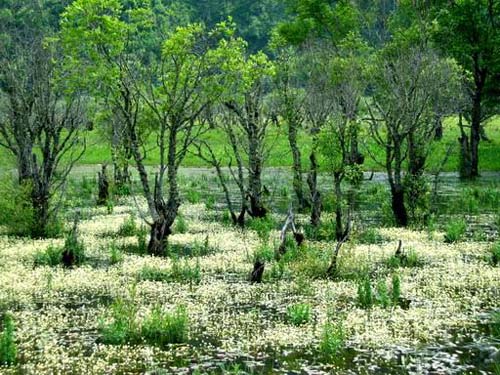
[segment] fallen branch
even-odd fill
[[[290,207],[287,217],[283,226],[281,230],[280,237],[280,244],[277,250],[275,256],[277,260],[287,252],[286,245],[286,237],[287,231],[291,228],[294,238],[298,246],[302,244],[304,240],[304,235],[296,229],[295,222],[295,216],[292,209]]]

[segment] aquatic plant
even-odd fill
[[[287,307],[287,321],[294,325],[299,326],[305,324],[309,322],[311,318],[311,306],[306,303],[298,303]]]
[[[2,324],[3,328],[0,337],[0,365],[11,365],[16,363],[17,351],[17,347],[15,341],[15,326],[12,317],[10,313],[6,313],[3,318]]]
[[[454,220],[450,221],[448,225],[446,225],[444,239],[445,243],[455,243],[460,241],[464,238],[466,230],[466,224],[464,218],[459,220]]]

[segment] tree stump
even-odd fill
[[[260,283],[262,282],[263,272],[264,274],[265,263],[262,261],[258,260],[256,261],[255,261],[253,270],[251,274],[251,283]]]
[[[108,177],[106,171],[106,165],[102,165],[102,171],[98,173],[98,195],[97,204],[100,205],[106,205],[109,199],[109,182]]]

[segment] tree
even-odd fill
[[[206,129],[200,115],[222,93],[217,67],[222,64],[227,48],[224,38],[234,32],[223,23],[209,33],[201,24],[191,24],[171,30],[155,30],[155,25],[159,24],[148,6],[127,8],[115,0],[98,0],[88,1],[78,0],[67,9],[63,26],[69,51],[89,75],[96,77],[109,93],[125,122],[126,135],[138,172],[151,219],[151,233],[148,249],[149,254],[165,255],[169,235],[181,204],[177,178],[178,170],[187,153],[190,146]],[[147,151],[145,146],[149,137],[154,137],[159,151],[159,167],[152,182],[144,163]],[[169,189],[164,191],[165,181]]]
[[[396,224],[400,226],[407,226],[410,222],[408,204],[412,207],[414,219],[417,202],[425,195],[425,183],[423,179],[428,155],[435,130],[436,108],[447,108],[453,112],[453,106],[444,104],[445,102],[452,103],[460,85],[456,67],[452,61],[440,59],[433,51],[421,46],[408,49],[390,48],[380,55],[375,62],[376,67],[372,74],[372,83],[373,95],[367,103],[369,111],[369,122],[371,133],[377,144],[385,150],[385,160],[378,162],[386,168],[391,191],[392,207]]]
[[[292,168],[293,178],[293,186],[300,211],[304,211],[312,206],[305,192],[303,177],[304,170],[302,160],[302,153],[299,144],[299,132],[303,130],[305,121],[305,92],[303,88],[303,80],[301,80],[299,67],[300,63],[299,50],[292,46],[287,46],[286,41],[281,38],[279,34],[275,32],[272,43],[277,55],[277,73],[275,79],[275,90],[273,101],[275,107],[275,111],[283,120],[287,128],[287,136],[293,160]]]
[[[349,1],[305,0],[290,0],[288,4],[288,10],[292,16],[291,20],[280,24],[277,28],[277,35],[292,45],[300,46],[303,51],[302,61],[300,63],[303,67],[301,72],[305,89],[304,112],[307,121],[312,142],[312,148],[309,158],[309,171],[307,181],[309,188],[310,196],[308,200],[311,206],[311,224],[316,227],[320,224],[322,200],[318,185],[319,163],[318,159],[319,135],[323,127],[327,124],[333,111],[335,94],[331,80],[331,60],[334,56],[340,42],[348,35],[351,30],[356,30],[359,26],[359,14],[353,3]]]
[[[335,238],[339,241],[345,240],[350,230],[350,215],[354,205],[355,191],[354,187],[362,181],[362,172],[360,166],[364,161],[364,156],[360,153],[358,145],[358,134],[360,130],[360,121],[359,116],[361,99],[366,89],[366,59],[369,49],[359,35],[352,33],[339,43],[336,55],[331,59],[330,76],[330,81],[332,93],[332,104],[331,113],[320,135],[320,150],[324,156],[328,170],[333,174],[334,184],[336,223]],[[345,216],[344,209],[346,203],[342,183],[346,180],[352,185],[347,200],[348,212]]]
[[[463,114],[470,125],[461,127],[461,135],[460,139],[461,149],[461,162],[460,173],[463,178],[474,178],[479,176],[479,146],[481,138],[482,126],[487,119],[497,112],[500,101],[500,91],[497,86],[500,72],[500,2],[496,0],[461,0],[459,1],[438,1],[435,10],[435,18],[437,25],[434,35],[437,42],[446,54],[452,55],[472,78],[469,94],[469,103],[463,112]],[[466,127],[470,128],[467,135]]]
[[[22,19],[24,26],[14,24],[12,28],[4,24],[3,35],[8,37],[8,43],[3,44],[0,53],[0,145],[16,156],[19,184],[28,186],[31,206],[33,210],[33,223],[30,235],[37,237],[45,237],[51,234],[51,226],[56,217],[58,206],[53,204],[53,196],[61,190],[75,162],[82,156],[84,149],[84,140],[80,136],[85,129],[86,121],[84,114],[85,102],[78,92],[71,90],[65,83],[65,71],[60,63],[61,59],[60,45],[51,38],[53,34],[47,26],[38,22],[46,16],[45,10],[32,3],[28,18]],[[14,13],[13,20],[21,21]]]
[[[239,164],[244,160],[240,152],[244,155],[247,163],[248,185],[246,190],[247,210],[250,216],[257,218],[265,217],[267,213],[263,200],[262,172],[267,153],[266,148],[266,139],[267,131],[272,121],[272,117],[269,112],[269,105],[265,102],[266,95],[270,89],[270,80],[275,73],[275,66],[263,52],[247,56],[245,47],[239,50],[237,55],[233,55],[224,72],[230,85],[232,94],[223,98],[223,105],[228,112],[232,114],[230,118],[236,120],[225,129],[231,143],[234,154]]]

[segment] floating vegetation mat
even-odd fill
[[[187,226],[185,233],[172,235],[169,242],[176,248],[211,248],[208,252],[181,257],[154,257],[126,252],[110,261],[110,248],[121,249],[138,241],[135,237],[105,236],[118,231],[130,212],[124,207],[115,207],[115,214],[106,214],[97,210],[81,223],[79,230],[86,247],[86,263],[76,268],[34,266],[34,255],[50,246],[62,244],[62,240],[34,240],[0,237],[0,316],[10,313],[15,326],[16,362],[0,367],[0,373],[9,374],[147,374],[264,373],[289,374],[432,373],[436,374],[471,373],[498,373],[500,367],[498,314],[500,297],[500,268],[487,260],[490,244],[484,242],[443,243],[443,235],[397,229],[379,229],[384,241],[376,244],[346,244],[339,256],[339,267],[350,277],[326,278],[322,272],[326,267],[336,243],[329,242],[306,243],[303,250],[296,255],[295,264],[281,264],[281,273],[276,261],[267,262],[263,283],[251,285],[248,277],[253,265],[252,255],[261,246],[257,234],[223,225],[209,216],[204,204],[182,206],[182,214]],[[182,343],[160,345],[139,335],[133,342],[112,345],[104,339],[102,327],[108,323],[117,300],[132,306],[133,316],[128,322],[141,328],[157,307],[169,313],[181,305],[188,316],[187,332]],[[395,272],[400,280],[400,298],[407,302],[383,307],[377,303],[369,308],[361,308],[358,301],[359,275],[390,286]],[[398,239],[420,259],[416,267],[387,267],[388,259],[395,254]],[[290,305],[307,305],[307,314],[293,324],[290,320]],[[315,249],[316,263],[310,264],[309,247]],[[274,230],[269,241],[272,247],[280,234]],[[302,271],[309,264],[308,272]]]

